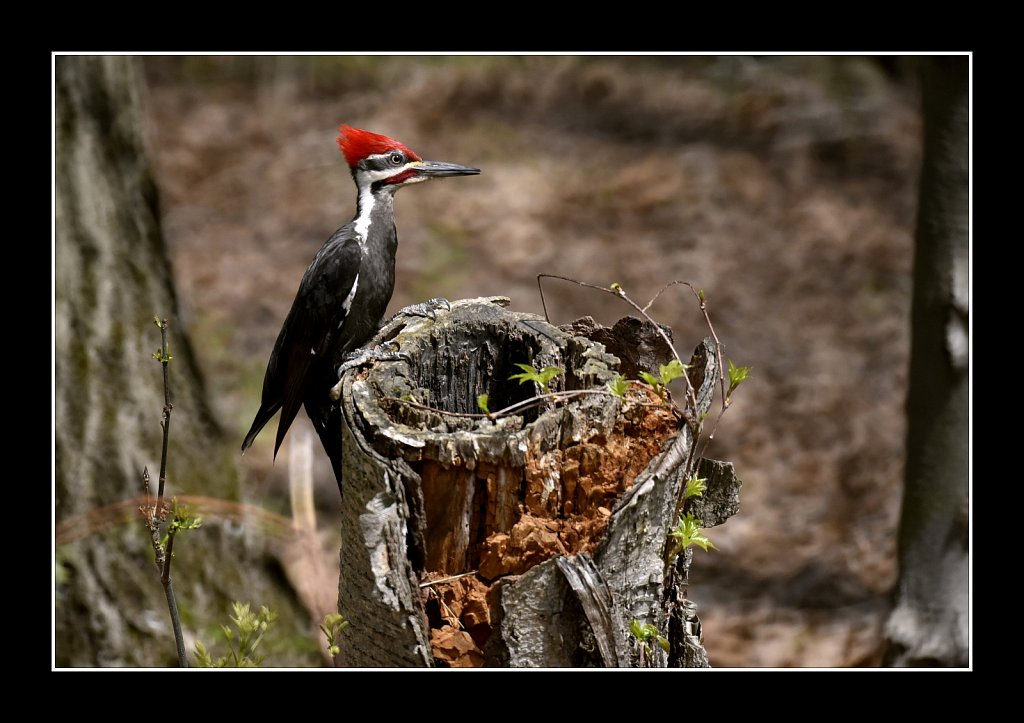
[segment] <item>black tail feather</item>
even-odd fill
[[[266,424],[270,421],[280,408],[280,405],[273,405],[268,407],[261,407],[256,416],[249,431],[246,435],[241,446],[241,452],[244,454],[247,449],[252,445],[256,437]]]
[[[342,479],[342,443],[341,414],[340,409],[335,405],[331,404],[323,408],[312,410],[307,406],[307,411],[319,436],[324,449],[330,459],[335,477],[339,488],[339,492],[343,494]]]

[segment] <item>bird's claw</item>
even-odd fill
[[[408,306],[400,310],[396,315],[418,316],[431,319],[436,322],[437,312],[442,309],[449,312],[451,309],[451,303],[445,298],[441,297],[437,297],[421,303]]]
[[[405,361],[410,364],[412,360],[409,355],[399,351],[389,351],[387,346],[398,346],[392,341],[373,348],[357,350],[346,355],[343,362],[337,369],[339,379],[348,370],[376,361]]]
[[[382,322],[377,331],[376,339],[395,337],[397,331],[405,327],[410,323],[408,317],[428,318],[432,321],[436,321],[438,311],[442,309],[449,312],[452,306],[448,300],[440,297],[417,304],[405,307],[397,312],[386,321]]]

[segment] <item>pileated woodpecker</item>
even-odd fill
[[[439,177],[479,174],[479,169],[445,162],[426,161],[400,142],[379,134],[341,125],[337,142],[348,164],[358,190],[356,215],[353,220],[331,235],[303,275],[295,300],[280,332],[266,370],[260,408],[242,444],[243,454],[276,411],[281,411],[274,452],[275,457],[300,406],[304,404],[331,462],[341,489],[341,436],[340,413],[329,397],[329,391],[338,381],[338,367],[373,336],[381,324],[394,289],[397,236],[394,220],[394,196],[399,188]]]

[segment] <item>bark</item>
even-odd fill
[[[635,387],[624,399],[591,392],[557,405],[536,386],[508,381],[518,362],[563,368],[565,374],[550,384],[552,392],[600,390],[613,376],[619,360],[586,335],[607,338],[613,332],[586,320],[561,330],[535,316],[505,310],[506,298],[459,301],[435,320],[399,318],[377,338],[394,340],[410,360],[375,364],[366,374],[347,373],[339,385],[344,421],[344,485],[339,610],[352,623],[342,644],[342,661],[348,665],[624,666],[682,664],[687,642],[699,647],[699,623],[685,596],[687,557],[680,563],[668,554],[667,539],[679,513],[682,486],[695,465],[692,434],[647,387]],[[728,465],[718,466],[700,512],[717,525],[737,509],[739,484]],[[644,657],[627,632],[632,619],[657,625],[678,653],[672,661],[660,649]],[[693,379],[705,412],[718,374],[713,349],[707,341],[699,347]],[[476,413],[479,394],[487,394],[492,412],[541,394],[542,403],[499,418],[452,416]],[[633,356],[661,359],[650,328],[641,347],[652,351]],[[689,627],[668,624],[673,611],[687,607]],[[620,325],[635,342],[643,324],[634,320]]]
[[[57,135],[56,160],[55,336],[57,371],[56,381],[57,517],[133,492],[138,494],[141,467],[147,463],[155,476],[159,459],[160,428],[151,422],[163,405],[160,365],[150,357],[161,341],[152,317],[178,318],[177,303],[164,242],[160,232],[156,189],[142,142],[138,69],[124,57],[85,58],[65,56],[56,58]],[[175,375],[176,433],[185,438],[217,437],[220,433],[207,407],[201,380],[188,342],[172,322],[172,364]],[[177,450],[178,455],[203,455],[208,449]]]
[[[907,407],[908,427],[905,491],[900,528],[900,577],[895,608],[888,623],[888,664],[902,666],[966,666],[969,661],[969,364],[969,95],[968,57],[928,58],[923,75],[925,142],[916,238],[910,377]]]
[[[153,316],[170,319],[173,404],[168,493],[238,498],[238,474],[228,445],[207,404],[203,382],[182,325],[159,218],[156,187],[143,145],[140,72],[130,57],[61,57],[55,63],[56,123],[55,318],[55,503],[58,583],[55,605],[56,663],[63,666],[165,665],[176,662],[167,609],[143,525],[129,501],[142,496],[142,470],[148,466],[155,484],[160,461],[163,394],[160,365],[151,357],[161,340]],[[280,594],[258,579],[264,575],[255,553],[236,535],[228,537],[211,519],[202,530],[180,536],[175,548],[174,580],[183,615],[213,627],[228,616],[230,599],[244,599],[281,608]]]

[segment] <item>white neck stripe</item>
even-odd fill
[[[376,200],[372,192],[370,183],[360,184],[359,190],[358,205],[358,215],[355,222],[355,229],[360,246],[364,246],[367,240],[372,211]]]
[[[358,189],[358,214],[354,224],[356,233],[361,246],[365,245],[367,238],[372,213],[376,199],[371,189],[373,184],[391,178],[422,164],[418,161],[411,161],[400,167],[381,170],[368,170],[360,169],[355,171],[355,178]],[[407,184],[427,180],[426,176],[413,177],[403,182]]]

